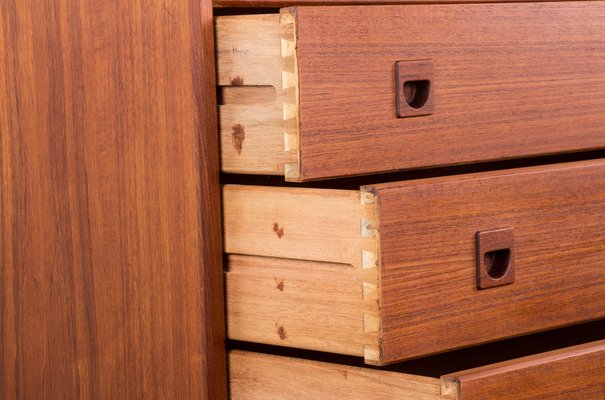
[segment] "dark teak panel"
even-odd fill
[[[300,94],[299,101],[301,180],[310,180],[434,166],[513,158],[601,148],[605,146],[605,2],[547,2],[539,3],[382,6],[334,7],[301,7],[290,9],[296,16],[297,57]],[[432,115],[409,118],[396,118],[395,62],[409,62],[429,59],[433,66],[430,84],[434,105]]]
[[[1,249],[0,288],[0,397],[4,399],[152,399],[216,399],[227,398],[223,335],[218,180],[211,3],[207,1],[168,1],[4,0],[0,4]]]
[[[605,161],[592,161],[410,181],[375,186],[379,201],[381,327],[382,361],[387,363],[455,348],[459,348],[605,317],[605,227],[602,222],[605,211]],[[503,228],[514,229],[514,243],[508,239],[490,250],[509,248],[514,259],[514,280],[505,285],[478,289],[476,266],[476,234]]]
[[[332,6],[343,5],[390,5],[403,4],[407,5],[416,4],[424,4],[428,3],[426,0],[214,0],[214,5],[218,7],[262,7],[273,8],[291,6],[298,6],[303,5],[307,6],[314,5],[328,5]],[[535,0],[480,0],[476,1],[472,0],[434,0],[429,3],[483,3],[489,2],[491,3],[502,2],[531,2]]]
[[[459,398],[469,400],[502,399],[529,400],[554,400],[558,399],[575,400],[601,400],[605,395],[605,340],[594,342],[512,360],[451,374],[442,378],[446,381],[452,382],[458,391]]]

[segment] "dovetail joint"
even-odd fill
[[[378,332],[380,323],[378,317],[374,315],[368,314],[364,314],[364,332],[368,333],[369,332]]]
[[[281,56],[284,58],[290,57],[294,55],[296,46],[294,41],[287,38],[281,38]]]
[[[291,179],[297,179],[299,176],[299,170],[298,165],[290,164],[285,164],[285,175],[286,179],[290,178]]]
[[[361,236],[364,237],[374,237],[375,231],[375,227],[373,222],[365,218],[361,218]]]
[[[378,266],[377,263],[377,258],[376,253],[370,251],[364,250],[362,250],[362,268],[365,269],[375,268]]]
[[[459,382],[456,378],[446,377],[441,377],[441,396],[445,398],[459,398],[459,392],[460,386]]]
[[[297,108],[295,104],[284,103],[283,106],[283,120],[288,120],[296,118],[296,116]]]
[[[361,191],[360,199],[361,203],[361,205],[370,205],[375,204],[375,195],[370,192],[365,191]]]
[[[285,9],[280,12],[280,23],[282,27],[282,35],[280,44],[282,63],[282,95],[285,100],[283,101],[282,116],[284,123],[284,151],[292,154],[289,157],[290,163],[286,163],[284,167],[284,172],[286,180],[297,180],[301,178],[300,155],[299,124],[298,108],[299,104],[298,95],[298,77],[296,53],[296,35],[294,27],[295,21],[295,16],[290,10]]]
[[[377,287],[376,285],[369,282],[363,282],[363,299],[366,300],[376,300],[377,298]]]
[[[285,90],[295,87],[297,85],[297,81],[296,76],[293,72],[286,71],[282,71],[282,89]]]
[[[298,138],[296,134],[284,132],[284,150],[287,151],[293,151],[298,149]]]
[[[379,303],[380,296],[379,291],[379,234],[377,218],[376,201],[376,195],[371,192],[362,189],[360,197],[360,201],[363,212],[363,217],[360,221],[360,227],[363,246],[361,251],[362,279],[363,288],[362,293],[364,303],[365,311],[363,315],[363,330],[366,335],[364,353],[365,361],[370,364],[379,364],[381,359],[380,332],[381,327]]]
[[[364,358],[365,362],[374,362],[376,363],[380,361],[380,353],[379,349],[374,347],[366,346],[364,350]]]
[[[283,10],[280,14],[280,22],[283,27],[287,27],[293,25],[295,21],[294,15],[290,12],[287,10]]]

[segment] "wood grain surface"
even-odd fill
[[[231,351],[229,355],[230,366],[229,377],[232,399],[267,399],[370,399],[393,400],[397,399],[518,400],[550,400],[559,399],[582,400],[601,400],[605,391],[605,341],[601,340],[479,367],[446,375],[440,378],[374,369],[296,358],[277,356],[238,350]]]
[[[605,317],[605,228],[601,222],[605,209],[605,160],[586,161],[398,182],[363,187],[362,191],[237,185],[227,185],[223,188],[225,249],[228,253],[262,256],[256,259],[251,258],[228,273],[229,323],[235,339],[349,354],[359,354],[359,338],[352,334],[350,347],[332,339],[322,320],[316,327],[301,325],[298,315],[287,316],[288,310],[301,301],[306,304],[311,322],[327,311],[313,312],[322,286],[355,278],[357,267],[365,271],[363,277],[378,293],[380,304],[379,326],[381,354],[364,357],[369,364],[384,364]],[[507,286],[489,285],[480,290],[477,285],[476,233],[504,230],[515,235],[507,241],[515,269],[514,280],[506,278]],[[288,294],[277,293],[271,279],[292,280],[297,290]],[[297,333],[291,340],[279,339],[275,326],[284,326],[287,321]],[[350,315],[347,304],[326,299],[319,303],[333,306],[335,315]],[[326,262],[351,267],[350,277],[344,278]],[[301,275],[301,268],[319,280],[316,288]],[[376,282],[368,277],[377,262],[379,278]],[[370,194],[371,204],[361,205],[359,200]],[[359,321],[351,321],[349,326],[358,326]],[[251,328],[257,319],[264,322]],[[299,298],[309,295],[306,302]]]
[[[459,4],[464,3],[497,3],[504,2],[508,3],[521,2],[530,2],[534,0],[440,0],[433,0],[429,1],[423,0],[214,0],[214,7],[221,7],[266,8],[275,8],[291,6],[309,6],[314,5],[319,6],[370,5],[397,5],[424,4],[455,3]]]
[[[605,160],[590,161],[445,177],[378,185],[368,188],[376,193],[379,205],[381,322],[382,326],[382,361],[386,363],[599,318],[605,317],[605,229],[601,218],[605,213]],[[500,228],[514,228],[515,282],[507,285],[480,290],[476,286],[475,233]]]
[[[228,270],[225,275],[226,286],[228,335],[230,339],[329,352],[365,357],[367,352],[378,354],[378,294],[376,288],[377,270],[355,269],[352,265],[237,255],[229,255],[227,262]]]
[[[605,147],[605,38],[605,2],[557,2],[498,4],[433,5],[336,7],[300,7],[289,10],[296,16],[296,51],[298,63],[301,180],[312,180],[434,166],[513,158],[601,148]],[[396,118],[395,62],[432,59],[434,67],[435,112],[430,116]]]
[[[558,399],[581,400],[601,400],[605,394],[605,340],[558,350],[455,373],[442,377],[444,392],[458,395],[458,399],[469,400],[509,399],[514,400],[553,400]]]
[[[261,15],[221,16],[216,18],[217,83],[222,90],[222,100],[219,106],[219,123],[221,159],[221,170],[230,173],[251,173],[287,176],[298,179],[298,146],[296,62],[294,54],[294,29],[292,23],[282,23],[279,14],[259,14]],[[271,89],[271,95],[265,95],[267,89]]]
[[[55,1],[3,0],[0,4],[1,241],[0,296],[0,399],[226,399],[226,394],[218,176],[211,2],[165,0],[161,2],[59,0]]]
[[[378,315],[377,268],[378,238],[376,232],[376,210],[373,196],[350,190],[224,185],[223,190],[224,249],[229,255],[226,277],[228,336],[233,339],[361,356],[369,363],[380,363],[378,335],[380,323]]]
[[[301,399],[316,400],[339,400],[343,399],[360,400],[398,400],[402,399],[429,400],[443,399],[440,395],[440,379],[413,375],[320,362],[241,351],[231,351],[229,355],[229,374],[230,392],[232,400],[297,400]]]
[[[240,254],[319,261],[352,265],[360,268],[363,262],[362,250],[377,252],[374,236],[362,237],[362,220],[369,221],[374,216],[374,206],[362,204],[360,191],[348,190],[252,186],[246,185],[225,185],[222,190],[224,237],[225,253]]]

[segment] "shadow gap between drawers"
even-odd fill
[[[283,177],[277,176],[233,174],[221,173],[220,180],[222,184],[240,184],[264,186],[324,188],[339,189],[357,189],[364,185],[429,178],[443,176],[449,176],[489,171],[519,168],[605,158],[605,149],[591,151],[542,156],[538,157],[503,160],[469,164],[464,164],[434,168],[419,169],[379,174],[300,183],[286,182]]]
[[[253,7],[217,7],[219,8],[214,8],[213,13],[215,17],[219,16],[232,15],[240,15],[263,14],[279,14],[281,7],[269,7],[265,8]]]

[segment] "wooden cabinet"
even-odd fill
[[[515,355],[499,348],[501,359],[475,363],[471,369],[455,368],[445,371],[397,370],[420,357],[439,364],[436,354],[447,353],[454,365],[463,365],[459,351],[482,352],[487,344],[605,319],[605,159],[602,150],[605,146],[605,2],[497,3],[493,4],[365,5],[332,7],[296,6],[265,14],[228,12],[216,18],[219,127],[221,167],[228,183],[222,187],[227,335],[233,342],[228,362],[232,399],[601,399],[605,393],[605,331],[588,341],[579,330],[575,342]],[[422,178],[419,169],[438,171]],[[265,180],[247,175],[275,175]]]
[[[145,2],[130,0],[2,0],[0,8],[0,399],[228,399],[227,377],[232,398],[474,398],[603,399],[603,326],[570,344],[478,364],[480,370],[454,369],[437,374],[368,366],[421,356],[417,361],[434,363],[433,353],[468,346],[477,349],[476,344],[534,332],[603,317],[603,184],[605,84],[604,2],[534,2],[483,4],[408,4],[415,2],[358,0],[174,0]],[[226,273],[222,267],[219,156],[226,183],[265,183],[250,200],[263,191],[270,215],[246,209],[233,216],[225,209],[225,230],[246,228],[227,238]],[[223,276],[226,280],[229,334],[237,340],[225,344]],[[399,175],[386,185],[375,174],[413,171],[430,179]],[[354,177],[365,180],[355,188],[330,178]],[[491,265],[503,270],[502,278],[481,275]],[[277,202],[283,197],[300,195],[313,201]],[[234,186],[224,188],[226,207],[233,200]],[[511,159],[540,166],[521,171]],[[215,39],[213,13],[220,14]],[[227,373],[226,345],[232,347]],[[238,218],[254,224],[233,225]]]

